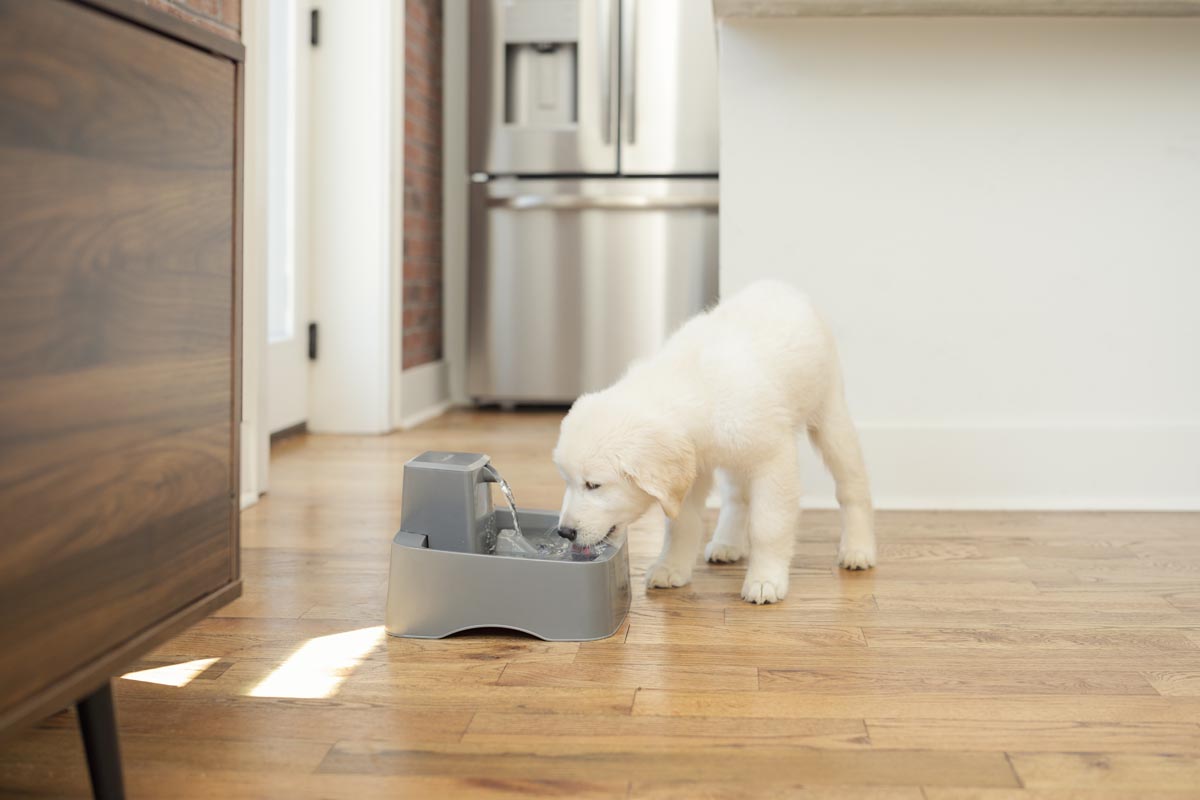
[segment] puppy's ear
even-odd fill
[[[647,428],[626,448],[620,461],[622,471],[645,492],[656,499],[668,517],[675,518],[696,476],[697,468],[695,448],[688,437],[677,432],[656,428]]]

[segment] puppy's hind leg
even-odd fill
[[[856,431],[845,403],[840,376],[835,376],[830,393],[817,418],[810,423],[809,430],[810,439],[818,450],[836,482],[836,495],[841,508],[843,527],[837,561],[841,567],[851,570],[861,570],[873,567],[877,561],[877,548],[874,530],[873,509],[868,479]]]
[[[645,580],[647,588],[670,588],[684,586],[690,582],[701,540],[702,516],[712,479],[710,473],[702,473],[693,484],[676,518],[667,522],[662,550],[657,560],[647,569]]]
[[[750,482],[749,563],[741,594],[745,600],[759,605],[783,600],[788,590],[789,571],[800,514],[800,485],[796,443],[790,435],[774,455],[760,466]]]
[[[748,550],[749,494],[744,476],[727,470],[717,470],[716,478],[721,496],[721,508],[715,532],[705,551],[706,560],[715,563],[730,563],[740,561]]]

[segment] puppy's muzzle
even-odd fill
[[[556,529],[559,536],[570,541],[575,541],[577,537],[577,530],[574,528],[569,528],[560,526]]]

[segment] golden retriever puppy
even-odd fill
[[[701,541],[701,516],[714,476],[720,489],[721,508],[716,530],[704,553],[710,562],[734,562],[749,556],[741,596],[754,604],[784,600],[800,512],[799,435],[806,432],[835,479],[843,523],[837,562],[846,569],[868,569],[877,563],[870,490],[856,432],[845,403],[839,363],[833,339],[803,293],[784,283],[759,281],[684,324],[655,356],[637,363],[612,387],[579,398],[563,421],[553,458],[566,484],[558,533],[585,546],[622,530],[658,503],[669,518],[662,553],[646,573],[647,587],[666,588],[689,584]]]

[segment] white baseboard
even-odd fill
[[[407,430],[439,417],[449,409],[451,405],[450,401],[445,401],[422,411],[402,418],[399,425],[400,430]]]
[[[1200,511],[1200,425],[1190,423],[1001,425],[924,426],[868,423],[860,426],[861,441],[870,474],[875,505],[881,509],[1056,510]],[[807,446],[802,456],[805,508],[836,508],[833,483],[817,455]]]
[[[401,413],[397,427],[403,430],[409,429],[439,416],[450,407],[447,367],[445,362],[441,360],[404,370],[401,375]]]

